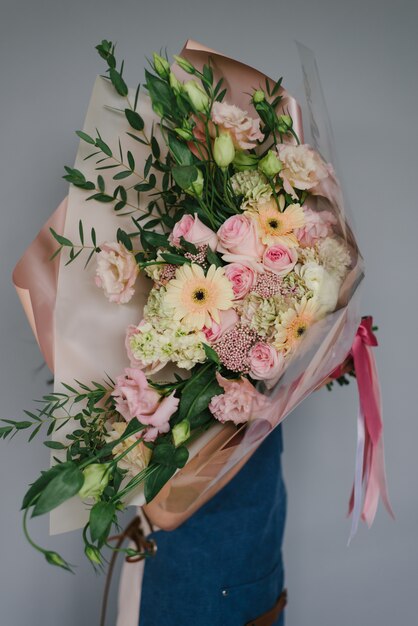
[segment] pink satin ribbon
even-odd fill
[[[372,329],[374,320],[370,316],[363,319],[357,331],[350,353],[354,363],[359,394],[359,411],[357,423],[357,441],[356,464],[354,484],[349,504],[349,515],[352,514],[352,522],[349,543],[355,535],[361,518],[370,527],[374,521],[380,496],[390,516],[395,517],[389,499],[385,468],[383,438],[383,429],[381,403],[381,395],[374,354],[372,348],[378,345],[377,339]],[[341,374],[340,367],[331,376],[335,378]]]

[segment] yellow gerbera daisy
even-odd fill
[[[258,222],[261,238],[264,244],[270,245],[280,243],[292,247],[297,246],[299,242],[293,231],[303,226],[305,221],[303,209],[299,204],[290,204],[282,213],[278,208],[274,199],[259,205],[258,216]]]
[[[174,308],[174,318],[182,322],[190,330],[200,330],[205,326],[210,328],[213,320],[218,323],[220,322],[219,311],[231,308],[233,304],[233,292],[231,283],[225,275],[223,268],[211,264],[205,276],[203,268],[196,264],[185,264],[176,270],[176,275],[166,286],[166,301]]]
[[[289,353],[294,350],[302,339],[310,326],[321,317],[321,312],[317,302],[313,299],[307,299],[304,296],[301,301],[281,315],[280,323],[277,325],[274,345],[279,350],[284,350]]]

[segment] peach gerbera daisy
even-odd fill
[[[176,275],[166,286],[166,301],[174,308],[174,318],[184,323],[186,327],[192,330],[200,330],[205,326],[210,329],[213,321],[220,323],[219,313],[232,307],[234,296],[231,283],[225,275],[223,268],[211,264],[205,276],[203,268],[196,264],[185,264],[176,270]]]
[[[269,245],[280,243],[292,247],[296,247],[299,243],[294,231],[304,225],[305,221],[303,209],[299,204],[290,204],[282,213],[278,208],[275,199],[259,204],[258,215],[258,225],[263,243]]]
[[[277,324],[274,345],[279,351],[284,349],[287,353],[295,350],[302,339],[310,326],[322,316],[317,302],[313,299],[308,299],[304,296],[299,303],[296,303],[294,308],[291,308],[281,315],[280,323]]]

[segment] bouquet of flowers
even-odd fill
[[[327,378],[348,354],[358,325],[357,288],[363,275],[361,257],[343,210],[340,189],[333,168],[314,147],[304,144],[300,108],[281,85],[238,63],[241,73],[231,71],[231,60],[190,42],[172,67],[164,56],[155,54],[145,75],[145,94],[128,90],[111,41],[104,40],[96,47],[107,67],[106,76],[98,79],[84,130],[76,132],[82,141],[75,168],[66,167],[65,179],[72,185],[70,195],[43,233],[42,264],[54,241],[50,279],[31,291],[32,323],[49,364],[61,358],[59,342],[69,337],[64,359],[81,372],[85,353],[92,360],[91,377],[58,378],[54,392],[45,395],[36,411],[27,412],[26,421],[7,420],[0,433],[4,438],[19,430],[31,429],[30,440],[46,426],[54,463],[31,485],[23,500],[25,534],[29,517],[48,513],[78,498],[88,515],[83,532],[86,554],[93,564],[100,565],[111,528],[126,503],[149,504],[174,515],[192,509],[233,473],[293,407]],[[70,565],[59,555],[30,542],[53,564],[69,569]],[[99,360],[105,349],[110,370]],[[35,298],[52,301],[42,309]],[[104,130],[97,122],[107,115]],[[246,70],[256,82],[246,81]],[[372,467],[372,457],[361,466]],[[125,365],[116,371],[112,363]]]

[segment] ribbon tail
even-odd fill
[[[363,474],[366,433],[364,416],[360,406],[357,421],[357,447],[356,452],[355,475],[353,491],[350,501],[349,513],[352,511],[352,520],[350,534],[347,545],[349,546],[357,532],[362,513],[363,491]]]

